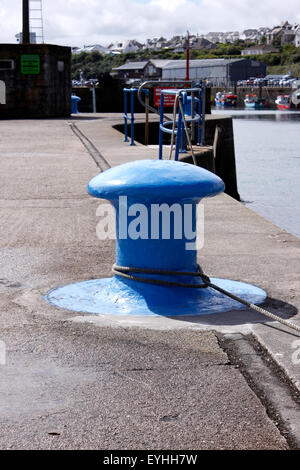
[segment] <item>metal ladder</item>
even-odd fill
[[[43,17],[42,4],[42,0],[29,0],[29,17],[30,31],[31,33],[35,33],[36,43],[44,43]]]

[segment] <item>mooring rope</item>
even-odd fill
[[[111,271],[115,274],[131,280],[134,280],[146,283],[154,284],[159,285],[174,286],[192,288],[205,288],[209,286],[210,280],[203,272],[200,266],[198,266],[198,272],[185,272],[162,270],[158,270],[146,269],[131,267],[125,267],[114,264]],[[130,272],[146,274],[172,275],[181,276],[188,276],[199,277],[203,280],[203,284],[197,284],[185,283],[174,281],[167,281],[158,279],[144,278],[130,274]]]
[[[284,319],[260,307],[247,301],[212,283],[209,277],[203,272],[202,268],[198,265],[198,272],[185,272],[162,270],[157,270],[142,268],[119,266],[114,264],[111,271],[116,275],[132,280],[140,282],[158,285],[173,286],[192,288],[206,288],[210,287],[251,309],[260,313],[272,319],[281,323],[290,328],[300,332],[300,326],[294,323]],[[200,277],[203,284],[186,283],[147,278],[140,277],[129,273],[144,274],[173,275],[180,276],[187,276]]]

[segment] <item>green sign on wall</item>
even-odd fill
[[[22,55],[21,58],[21,73],[24,74],[39,74],[40,72],[40,56],[38,55]]]

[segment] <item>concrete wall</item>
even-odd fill
[[[0,44],[0,81],[5,83],[5,104],[3,101],[3,90],[1,94],[2,98],[0,101],[0,118],[16,118],[23,117],[34,118],[61,117],[70,115],[71,109],[71,48],[53,45],[39,44]],[[31,67],[29,62],[30,56],[35,56]]]
[[[240,200],[240,197],[238,192],[237,181],[235,156],[234,137],[232,119],[230,116],[212,115],[214,114],[206,116],[205,133],[205,143],[208,145],[213,145],[215,136],[216,127],[218,126],[221,132],[219,142],[216,148],[215,163],[215,173],[222,178],[225,184],[225,192],[235,199]]]

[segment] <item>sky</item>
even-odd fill
[[[145,0],[42,0],[43,6],[44,30],[45,43],[73,46],[81,46],[89,44],[99,44],[106,46],[113,42],[128,39],[135,39],[142,42],[146,39],[163,36],[168,39],[175,35],[183,35],[188,31],[192,34],[203,34],[213,31],[242,31],[249,28],[257,28],[263,26],[272,27],[287,19],[291,24],[300,22],[300,0]],[[0,0],[0,43],[16,43],[15,34],[22,30],[22,0]]]

